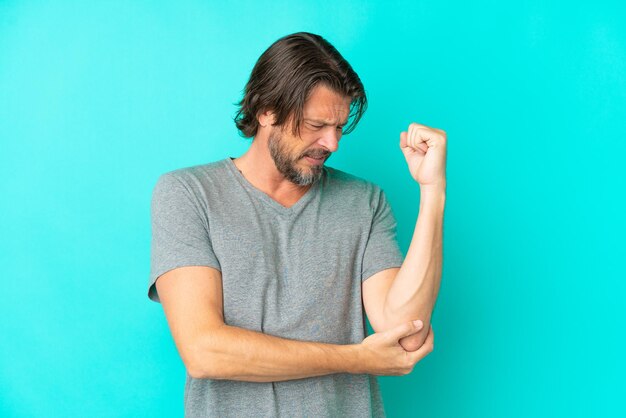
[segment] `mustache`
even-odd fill
[[[319,151],[317,152],[313,151],[305,154],[303,155],[313,158],[320,159],[325,158],[330,155],[330,152],[324,151]]]

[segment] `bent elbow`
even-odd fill
[[[410,352],[417,351],[424,343],[426,339],[428,334],[428,330],[423,329],[415,333],[410,335],[402,338],[399,340],[399,344],[403,347],[405,351]]]
[[[221,379],[223,378],[216,366],[218,362],[215,359],[214,352],[209,344],[205,341],[197,341],[187,346],[183,353],[181,350],[181,357],[189,376],[195,379]]]
[[[186,366],[187,372],[189,376],[195,379],[217,379],[218,377],[216,376],[208,370],[203,368],[194,367]]]
[[[213,374],[211,370],[209,370],[206,364],[203,364],[196,360],[192,360],[188,358],[188,359],[183,361],[188,375],[192,378],[197,379],[209,379],[213,378]]]

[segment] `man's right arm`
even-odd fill
[[[164,274],[157,280],[156,285],[171,331],[180,355],[190,375],[195,378],[229,379],[262,382],[288,380],[340,372],[359,373],[358,351],[355,345],[339,345],[291,340],[224,324],[223,317],[222,287],[221,272],[211,267],[193,266],[174,269]]]
[[[338,373],[362,373],[400,375],[409,373],[416,362],[430,352],[428,344],[419,352],[406,353],[397,342],[398,336],[390,334],[385,336],[376,334],[368,337],[369,343],[341,345],[287,339],[228,325],[223,321],[223,297],[221,272],[215,268],[202,266],[188,266],[174,269],[160,276],[155,284],[176,346],[189,374],[195,378],[225,379],[258,382],[280,381]],[[397,328],[396,332],[409,335],[418,331],[413,325],[405,325],[404,329]]]

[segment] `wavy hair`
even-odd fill
[[[300,127],[302,123],[304,105],[314,87],[321,84],[351,99],[349,121],[344,129],[344,135],[352,132],[361,118],[367,107],[367,98],[362,82],[351,66],[331,44],[321,36],[306,32],[299,32],[282,37],[274,42],[258,59],[245,86],[243,98],[236,104],[239,108],[234,118],[234,122],[243,137],[254,137],[257,133],[259,125],[257,115],[266,110],[272,110],[276,116],[275,125],[282,126],[289,119],[293,120],[292,131],[293,135],[300,135]]]

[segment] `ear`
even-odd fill
[[[263,127],[270,126],[274,124],[276,119],[275,114],[270,110],[266,110],[258,114],[257,118],[259,122],[259,124]]]

